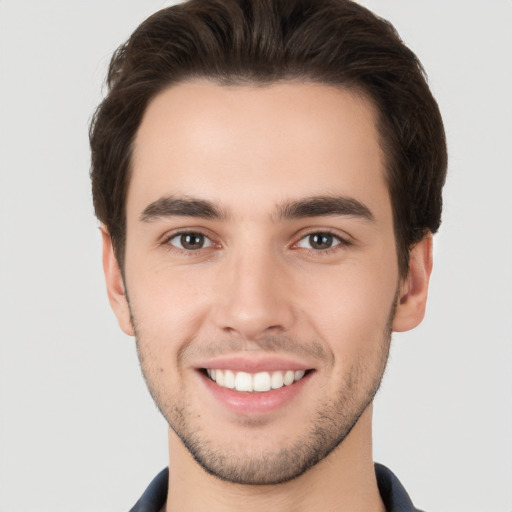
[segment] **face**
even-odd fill
[[[354,93],[317,84],[281,83],[265,87],[221,86],[204,80],[177,85],[161,93],[149,104],[136,138],[131,181],[127,198],[127,238],[123,283],[106,235],[104,259],[110,298],[123,330],[136,336],[141,366],[151,394],[174,432],[207,471],[229,481],[245,483],[276,483],[294,478],[327,456],[341,443],[373,400],[385,367],[392,328],[408,328],[422,319],[405,311],[419,289],[399,280],[391,207],[372,105]]]

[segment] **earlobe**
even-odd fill
[[[103,257],[103,266],[108,296],[110,304],[116,316],[121,329],[130,336],[134,336],[134,332],[122,274],[113,248],[112,239],[106,227],[102,225],[100,229],[102,235]]]
[[[412,329],[421,323],[424,317],[428,292],[428,286],[433,264],[432,251],[432,234],[429,233],[411,249],[408,274],[402,281],[400,287],[396,310],[392,328],[397,332],[406,331]]]

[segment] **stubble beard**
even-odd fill
[[[253,485],[274,485],[289,481],[303,474],[333,452],[346,438],[364,412],[372,402],[380,386],[385,370],[389,353],[392,331],[392,322],[396,307],[396,299],[391,309],[374,361],[357,360],[346,373],[339,391],[334,398],[321,402],[312,413],[308,428],[294,443],[280,448],[252,454],[245,446],[240,446],[230,451],[214,446],[214,441],[208,438],[199,425],[195,428],[193,420],[197,415],[185,400],[175,400],[176,393],[172,395],[158,383],[156,366],[150,361],[146,347],[138,330],[132,312],[132,321],[136,334],[137,351],[143,375],[152,398],[169,425],[199,465],[208,473],[224,481],[238,484]]]

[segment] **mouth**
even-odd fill
[[[242,354],[216,358],[211,360],[197,361],[196,372],[208,392],[204,399],[210,404],[219,404],[222,410],[227,410],[245,421],[249,418],[262,418],[290,407],[295,403],[297,397],[304,396],[305,390],[310,389],[316,369],[306,362],[286,357],[246,355]],[[212,397],[214,401],[210,402],[208,397]]]
[[[295,370],[289,369],[273,371],[261,371],[256,373],[252,373],[227,369],[206,368],[202,370],[206,376],[220,387],[240,392],[259,393],[264,393],[290,386],[304,378],[304,377],[313,370]]]

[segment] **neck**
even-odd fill
[[[225,482],[205,472],[196,462],[171,429],[169,433],[170,464],[169,469],[169,493],[167,501],[166,512],[187,510],[195,512],[222,512],[239,511],[241,502],[245,512],[261,511],[266,506],[276,512],[342,512],[347,511],[384,512],[385,508],[381,500],[377,485],[372,457],[371,430],[371,405],[363,414],[350,433],[338,448],[308,471],[291,481],[275,485],[244,485]]]

